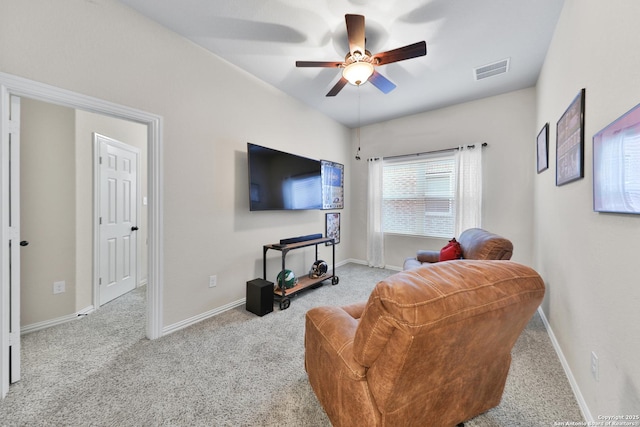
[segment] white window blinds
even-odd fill
[[[456,180],[455,167],[455,161],[453,153],[447,153],[432,156],[406,159],[385,160],[383,171],[383,227],[385,233],[391,233],[435,237],[449,238],[454,237]]]

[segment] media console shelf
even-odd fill
[[[290,298],[303,290],[322,286],[322,282],[331,278],[332,285],[338,285],[339,279],[335,274],[335,238],[319,238],[305,241],[287,244],[269,244],[263,246],[263,278],[267,281],[266,260],[266,254],[269,249],[280,251],[282,254],[282,267],[281,272],[285,270],[285,259],[288,252],[293,250],[311,246],[315,246],[315,260],[318,261],[318,245],[325,243],[330,242],[332,247],[332,272],[317,278],[311,278],[308,274],[302,275],[298,278],[298,283],[292,288],[281,290],[277,285],[277,280],[274,289],[274,297],[279,303],[280,310],[286,310],[290,305]]]

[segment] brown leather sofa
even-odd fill
[[[467,259],[490,260],[509,260],[513,252],[513,244],[507,239],[479,228],[473,228],[463,231],[457,240],[462,248],[462,258]],[[425,263],[434,263],[439,261],[440,251],[428,250],[419,250],[415,258],[406,258],[402,269],[406,270],[417,267]]]
[[[340,307],[317,307],[307,311],[305,337],[305,366],[311,386],[334,426],[436,426],[441,427],[454,426],[484,412],[500,403],[511,361],[511,349],[544,297],[544,284],[539,275],[531,268],[509,261],[460,260],[427,265],[395,274],[377,284],[366,302]]]

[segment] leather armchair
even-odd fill
[[[457,240],[461,246],[464,259],[493,260],[509,260],[513,252],[513,244],[507,239],[479,228],[474,228],[463,231]],[[440,251],[428,250],[419,250],[415,258],[407,258],[404,262],[403,269],[405,270],[417,267],[425,263],[434,263],[439,261]]]
[[[305,330],[305,366],[311,386],[334,426],[454,426],[484,412],[500,403],[511,361],[511,349],[543,298],[545,285],[539,275],[531,268],[509,261],[488,261],[462,260],[427,265],[398,273],[378,283],[370,295],[368,301],[343,307],[316,307],[307,312]]]

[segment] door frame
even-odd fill
[[[93,219],[93,260],[94,265],[93,272],[93,305],[96,310],[101,306],[100,291],[100,276],[102,269],[100,251],[102,234],[100,225],[101,207],[101,183],[103,170],[101,167],[101,155],[100,146],[101,140],[112,146],[128,150],[136,154],[136,212],[135,225],[139,226],[141,223],[141,213],[142,209],[141,196],[141,180],[139,176],[140,166],[141,161],[139,149],[131,145],[99,133],[93,131],[93,138],[92,142],[93,146],[93,208],[94,212]],[[135,238],[136,252],[135,256],[136,272],[134,280],[136,289],[140,284],[139,279],[140,275],[138,262],[139,260],[138,254],[140,242],[139,233],[132,234]]]
[[[148,270],[146,326],[146,334],[148,339],[155,339],[162,336],[162,299],[164,279],[163,268],[163,212],[162,208],[163,180],[162,144],[163,140],[163,120],[161,116],[117,104],[6,73],[0,72],[0,137],[4,143],[8,136],[8,120],[10,95],[35,99],[49,103],[137,122],[147,126],[148,182]],[[0,247],[0,330],[0,398],[4,398],[9,389],[9,359],[7,350],[9,346],[9,306],[10,302],[9,283],[4,279],[9,250],[4,244],[7,230],[1,228],[0,233],[2,240]],[[7,159],[0,159],[0,172],[2,165]],[[7,207],[2,205],[3,214]]]

